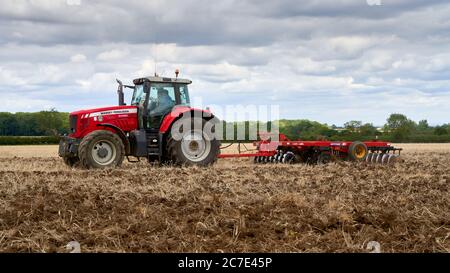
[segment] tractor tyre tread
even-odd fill
[[[117,167],[121,166],[124,158],[125,152],[125,148],[123,143],[121,139],[118,135],[106,130],[97,130],[90,133],[83,138],[79,146],[78,155],[79,155],[80,163],[81,167],[85,169],[97,168],[112,167]],[[102,135],[114,144],[116,147],[118,155],[118,158],[114,164],[114,166],[100,166],[95,164],[91,158],[89,154],[90,148],[89,150],[90,145],[94,140]]]

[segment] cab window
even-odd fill
[[[170,84],[158,83],[151,84],[149,99],[149,109],[150,115],[164,115],[166,112],[171,110],[176,103],[174,86]]]
[[[142,85],[136,85],[134,90],[132,100],[131,105],[137,106],[138,105],[142,105],[145,99],[144,90],[144,86]]]
[[[179,86],[180,100],[180,104],[185,105],[189,105],[190,103],[189,94],[187,85],[181,85]]]

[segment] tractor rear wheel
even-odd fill
[[[364,161],[366,158],[368,154],[368,149],[366,145],[362,142],[358,141],[352,142],[348,149],[348,158],[353,161]]]
[[[125,153],[125,149],[121,139],[118,135],[106,130],[97,130],[84,137],[79,146],[79,155],[81,166],[88,169],[93,168],[107,168],[120,166],[123,160]]]
[[[220,142],[214,135],[215,125],[201,118],[190,118],[190,122],[183,119],[178,120],[173,126],[171,131],[168,136],[167,146],[167,152],[169,160],[174,164],[179,165],[191,165],[206,166],[215,163],[220,152]],[[177,130],[177,135],[175,138],[172,132],[173,130]],[[191,124],[190,128],[183,128],[187,124]],[[205,128],[206,123],[211,128]]]

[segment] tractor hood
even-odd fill
[[[76,111],[69,114],[72,116],[93,117],[103,115],[101,116],[112,115],[117,115],[124,114],[137,113],[137,107],[135,106],[111,106],[109,107],[98,108],[83,110]]]
[[[70,114],[69,122],[71,134],[68,135],[71,137],[78,138],[82,137],[95,130],[102,129],[113,130],[110,128],[115,128],[124,132],[128,132],[138,128],[138,117],[137,119],[138,110],[136,106],[110,106],[112,107],[107,107],[83,110],[72,112]]]

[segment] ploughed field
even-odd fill
[[[82,252],[367,252],[366,246],[369,241],[380,242],[382,252],[450,252],[450,144],[400,144],[404,149],[402,162],[392,166],[360,164],[341,162],[318,166],[270,164],[253,164],[252,159],[222,159],[214,166],[207,168],[186,168],[150,165],[145,161],[136,164],[126,163],[119,169],[101,170],[88,170],[70,169],[57,156],[57,146],[0,146],[0,252],[63,252],[68,241],[79,241]]]

